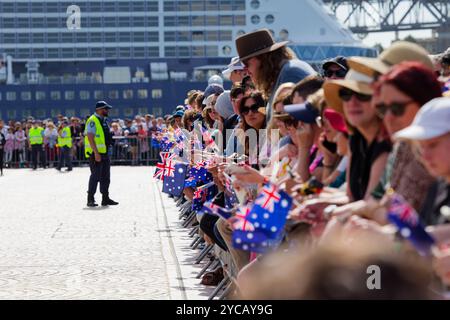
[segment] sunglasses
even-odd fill
[[[413,102],[414,101],[410,101],[406,102],[394,102],[390,104],[379,103],[376,106],[377,113],[382,117],[384,117],[388,111],[389,110],[394,116],[399,117],[404,115],[407,106]]]
[[[251,110],[254,113],[258,113],[261,106],[257,105],[259,104],[255,104],[249,107],[245,107],[241,108],[241,111],[240,109],[242,115],[248,115]]]
[[[339,78],[344,78],[346,76],[347,72],[346,70],[340,69],[338,70],[325,70],[324,74],[326,78],[327,77],[330,78],[334,76],[338,77]]]
[[[372,98],[372,96],[355,92],[355,91],[348,89],[344,88],[339,90],[339,95],[340,99],[346,102],[350,101],[354,95],[359,101],[363,102],[367,102],[371,100]]]

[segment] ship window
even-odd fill
[[[218,32],[216,31],[207,31],[206,34],[206,41],[218,41],[219,39]]]
[[[22,93],[21,91],[21,100],[26,101],[32,100],[31,99],[31,92],[27,91],[23,91]]]
[[[29,23],[30,19],[28,18],[17,18],[16,22],[17,28],[29,28]],[[7,24],[13,25],[15,23],[12,21]],[[7,26],[8,25],[4,25],[5,29]]]
[[[144,27],[145,25],[145,17],[133,17],[133,19],[132,26],[135,27]]]
[[[61,40],[63,43],[66,42],[73,42],[73,38],[74,34],[70,32],[66,32],[61,34]]]
[[[205,37],[204,39],[204,32],[202,31],[193,31],[192,34],[192,41],[204,41]],[[206,32],[207,36],[209,33],[213,33],[218,34],[215,32]]]
[[[108,98],[111,99],[118,99],[119,97],[119,95],[118,90],[110,90],[108,94]]]
[[[129,27],[131,24],[130,17],[119,17],[118,19],[118,23],[119,27]]]
[[[155,99],[161,99],[163,95],[163,91],[160,89],[153,89],[152,92],[152,98]]]
[[[102,48],[91,48],[91,56],[94,57],[103,57],[103,53]]]
[[[137,11],[141,12],[145,11],[145,3],[142,1],[138,1],[136,2],[131,2],[131,5],[132,11]]]
[[[167,31],[169,32],[165,32],[164,37],[164,38],[166,42],[169,41],[176,41],[176,32],[172,31]]]
[[[149,11],[153,12],[157,12],[159,9],[159,5],[158,1],[150,1],[152,2],[147,2],[148,10]]]
[[[164,26],[166,27],[175,26],[176,17],[174,16],[167,16],[165,17],[164,18]]]
[[[131,55],[131,48],[129,47],[120,47],[119,50],[119,54],[121,58],[129,58]]]
[[[65,91],[65,100],[74,100],[75,96],[75,92],[73,91]]]
[[[74,52],[73,53],[73,48],[62,48],[62,57],[65,58],[73,58]]]
[[[32,116],[32,111],[30,109],[26,109],[22,111],[22,118],[27,118],[31,116]]]
[[[176,11],[176,8],[175,1],[164,1],[164,10],[165,12]]]
[[[9,109],[7,112],[7,118],[12,119],[16,119],[17,115],[17,111],[14,109]]]
[[[43,17],[41,18],[32,18],[32,26],[30,27],[35,28],[41,28],[45,27],[44,24],[44,19]]]
[[[118,117],[119,115],[119,110],[118,108],[114,108],[110,110],[109,115],[111,117]]]
[[[253,24],[258,24],[260,23],[260,19],[259,15],[253,15],[251,18],[252,25]]]
[[[191,2],[191,11],[204,11],[204,1],[202,0],[198,1],[194,0],[192,1]]]
[[[59,56],[59,48],[48,48],[48,52],[47,54],[48,58],[58,58]]]
[[[91,27],[102,27],[102,17],[89,17],[89,20],[88,25]]]
[[[176,47],[171,46],[167,46],[166,48],[165,46],[165,56],[169,57],[173,57],[176,56]]]
[[[282,30],[281,30],[279,34],[282,41],[284,41],[288,40],[289,36],[289,32],[285,29],[284,29]]]
[[[16,3],[17,9],[16,7],[16,12],[19,13],[28,13],[29,11],[29,3],[22,3],[18,2],[20,3]]]
[[[0,2],[0,7],[2,10],[2,12],[7,13],[13,13],[14,11],[14,3],[7,3],[1,4]]]
[[[113,2],[104,2],[103,5],[104,6],[103,11],[106,12],[104,11],[114,12],[115,10],[115,4],[117,3]]]
[[[104,92],[101,90],[95,90],[94,92],[94,96],[95,100],[103,100],[104,98]]]
[[[220,5],[219,10],[224,11],[231,11],[232,9],[232,0],[221,0],[219,4]]]
[[[129,12],[130,10],[130,3],[128,2],[119,2],[118,5],[118,11],[121,12]]]
[[[268,14],[270,15],[267,15],[265,19],[267,24],[271,24],[273,23],[275,19],[273,15],[272,14]]]
[[[216,46],[206,46],[206,56],[209,57],[217,57],[218,55],[218,47]]]
[[[59,100],[61,99],[61,95],[60,91],[52,91],[51,90],[50,95],[51,100]]]
[[[37,2],[35,3],[30,3],[31,8],[31,12],[34,13],[41,13],[47,10],[44,10],[44,5],[43,1],[42,3]]]
[[[178,2],[177,11],[190,11],[189,1],[180,1]]]
[[[116,33],[114,32],[108,32],[104,34],[105,36],[105,42],[116,42]]]
[[[46,26],[49,28],[56,28],[60,25],[59,24],[58,18],[49,18],[51,17],[47,18],[47,21]]]
[[[132,108],[125,108],[123,111],[123,115],[126,117],[134,117],[134,109]]]
[[[142,107],[138,108],[138,113],[143,115],[144,114],[148,114],[148,108],[146,107]]]
[[[230,31],[219,31],[220,39],[220,41],[230,41],[234,40],[232,38],[232,32]]]
[[[132,40],[136,42],[144,42],[145,40],[145,33],[143,32],[134,32],[132,35]]]
[[[159,57],[159,47],[149,47],[148,50],[148,55],[151,57]]]
[[[182,46],[184,47],[178,47],[178,56],[185,57],[191,56],[190,55],[190,48],[186,46]]]
[[[56,117],[61,114],[61,110],[59,109],[51,109],[51,117],[55,118]]]
[[[191,18],[191,22],[192,26],[204,26],[205,22],[205,17],[203,16],[192,16]]]
[[[50,12],[49,13],[53,12],[57,12],[59,11],[58,4],[59,3],[51,3],[47,2],[46,7],[46,12]]]
[[[205,22],[206,26],[218,26],[218,16],[206,16],[205,18]]]
[[[87,108],[84,108],[80,109],[80,116],[84,118],[90,115],[91,113],[91,109]]]
[[[39,101],[47,99],[46,98],[46,92],[44,91],[36,91],[35,96],[36,100],[40,100]]]
[[[92,12],[96,11],[94,12],[101,12],[102,10],[101,6],[101,2],[91,2],[89,3],[90,7],[90,11]]]
[[[108,16],[110,17],[105,17],[103,20],[103,26],[106,27],[117,27],[118,22],[116,17],[114,17]]]
[[[207,0],[206,3],[206,11],[218,11],[218,5],[219,1],[217,0]]]
[[[76,36],[76,41],[79,42],[88,42],[88,40],[87,33],[77,33]]]
[[[58,43],[59,41],[58,36],[60,35],[57,33],[48,33],[47,36],[47,42],[50,43]]]
[[[224,46],[222,49],[223,53],[225,56],[229,56],[231,54],[232,50],[230,46]]]
[[[190,37],[191,33],[187,31],[181,31],[183,32],[178,32],[177,40],[180,41],[191,41]]]
[[[146,89],[139,89],[138,92],[138,98],[141,99],[147,99],[148,97],[148,90]]]
[[[152,110],[152,114],[155,116],[162,116],[162,108],[160,107],[153,107]]]
[[[159,18],[157,17],[149,17],[148,16],[147,21],[148,26],[153,27],[158,27],[159,25]]]
[[[205,49],[204,46],[193,46],[192,49],[192,56],[203,57],[205,56],[205,51],[204,53]]]
[[[259,9],[260,5],[260,1],[258,0],[252,0],[250,3],[252,9]]]
[[[129,32],[120,32],[119,35],[119,42],[129,42],[131,38],[131,33]],[[142,34],[142,39],[143,37],[143,32]]]
[[[47,114],[45,109],[41,108],[39,110],[38,108],[35,112],[36,117],[41,119],[46,117],[46,113]]]
[[[80,99],[83,100],[89,100],[90,98],[90,92],[86,90],[83,90],[79,92]]]
[[[102,42],[102,33],[98,32],[92,32],[94,33],[90,33],[90,41],[93,42]]]
[[[233,24],[233,16],[229,15],[225,15],[227,16],[220,16],[220,25],[223,26],[232,26]]]
[[[233,6],[233,10],[241,10],[245,11],[246,6],[245,5],[245,0],[234,0]]]
[[[123,99],[133,99],[134,93],[133,95],[133,90],[131,89],[126,89],[128,90],[124,90],[123,93]]]
[[[5,33],[3,38],[4,43],[14,43],[16,42],[15,38],[15,34],[13,33]]]
[[[34,48],[32,49],[33,55],[32,53],[33,58],[44,58],[45,56],[45,50],[42,48]]]
[[[188,16],[179,16],[178,18],[178,22],[177,26],[189,26],[190,22],[190,17]]]
[[[19,33],[17,39],[19,43],[28,43],[30,42],[29,37],[30,34],[28,33]]]
[[[16,99],[16,92],[7,92],[6,97],[7,101],[15,101]]]
[[[75,115],[75,109],[65,109],[65,116],[71,118],[69,117],[74,117]]]
[[[157,32],[148,32],[148,41],[151,42],[158,42],[159,40],[159,33]]]

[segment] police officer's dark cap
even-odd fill
[[[96,110],[101,109],[112,109],[112,106],[107,103],[104,101],[98,101],[96,104]]]

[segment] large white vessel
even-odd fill
[[[300,58],[314,64],[338,55],[358,55],[371,56],[375,54],[374,50],[366,47],[338,22],[332,13],[318,0],[124,0],[0,0],[0,66],[0,100],[0,118],[17,119],[31,115],[38,117],[53,117],[58,113],[84,115],[90,112],[94,100],[105,99],[115,106],[115,116],[127,117],[137,113],[153,113],[158,115],[168,112],[183,99],[186,90],[204,87],[206,79],[228,63],[231,57],[236,55],[234,40],[237,36],[261,28],[269,28],[277,40],[290,40],[292,48]]]

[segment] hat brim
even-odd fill
[[[450,131],[442,128],[433,128],[420,126],[416,125],[412,125],[394,134],[394,138],[398,140],[418,140],[418,141],[431,139],[439,137],[449,132]]]
[[[284,41],[282,42],[276,43],[271,46],[257,51],[249,55],[243,57],[239,57],[239,60],[242,62],[248,59],[267,53],[275,51],[285,46],[290,42],[288,41]]]
[[[370,85],[360,82],[352,80],[333,80],[331,81],[325,82],[324,87],[323,85],[325,99],[327,103],[328,107],[329,107],[342,114],[344,114],[343,107],[343,103],[339,95],[339,90],[342,88],[346,88],[361,94],[369,95],[373,95],[373,90]]]
[[[374,77],[376,73],[385,74],[390,70],[391,66],[377,58],[357,57],[352,57],[347,60],[348,66],[349,64],[350,69],[353,69],[358,72],[362,73],[371,77]]]
[[[310,124],[316,123],[316,118],[320,115],[308,106],[308,103],[302,103],[304,104],[299,104],[287,105],[284,107],[284,111],[290,115],[295,119],[302,122]]]
[[[348,70],[348,67],[345,66],[337,62],[332,61],[328,61],[323,64],[322,69],[326,70],[327,69],[332,65],[335,65],[339,67],[344,70]]]
[[[96,110],[105,109],[112,109],[112,106],[108,105],[107,105],[100,107],[96,108]]]

